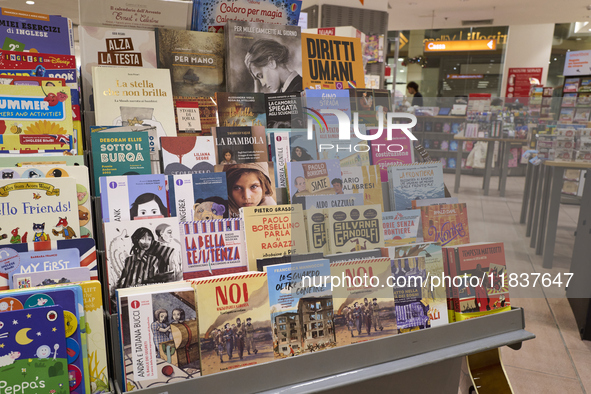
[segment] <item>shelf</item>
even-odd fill
[[[194,379],[141,390],[133,390],[139,394],[161,394],[165,393],[184,394],[192,394],[196,392],[232,392],[239,388],[240,393],[307,393],[331,390],[357,383],[388,376],[444,361],[507,345],[518,349],[522,341],[533,339],[535,335],[525,330],[523,309],[513,307],[511,311],[428,329],[308,354],[230,371],[226,371]],[[418,377],[422,373],[417,369]]]

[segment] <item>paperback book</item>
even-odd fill
[[[371,150],[371,164],[379,166],[382,183],[388,181],[388,167],[395,165],[411,164],[414,163],[414,148],[411,141],[407,135],[399,129],[394,129],[392,132],[392,138],[388,139],[387,133],[383,132],[378,138],[370,142]],[[367,134],[372,135],[377,134],[377,129],[369,129]],[[427,145],[427,141],[424,141],[425,145]]]
[[[385,212],[382,215],[384,235],[384,242],[386,247],[416,243],[417,242],[422,242],[421,211],[417,209],[412,209],[412,210]]]
[[[212,128],[212,133],[213,139],[217,148],[216,153],[216,162],[223,165],[230,164],[236,164],[260,162],[268,162],[268,147],[265,132],[265,128],[261,126],[221,127]]]
[[[292,161],[309,161],[318,159],[316,143],[315,137],[309,140],[306,131],[298,131],[292,130],[290,131],[273,131],[269,132],[270,150],[272,156],[272,160],[275,165],[277,187],[287,188],[287,176],[286,163]]]
[[[384,211],[383,201],[382,184],[379,166],[373,165],[371,166],[359,166],[347,167],[343,166],[341,169],[342,175],[342,192],[346,195],[355,194],[359,194],[363,196],[364,205],[370,205],[379,204]],[[337,184],[334,185],[338,188]]]
[[[180,223],[187,222],[218,219],[229,218],[229,213],[227,187],[226,178],[224,173],[205,173],[201,174],[172,175],[168,177],[168,191],[171,216],[177,216]]]
[[[315,208],[311,208],[304,210],[304,219],[306,228],[306,232],[308,244],[308,251],[311,253],[319,253],[321,258],[330,253],[327,229],[327,210],[323,208],[319,209]]]
[[[339,194],[335,195],[319,195],[301,196],[293,198],[292,204],[302,204],[302,208],[305,210],[314,208],[314,209],[337,208],[357,206],[361,206],[364,205],[363,195],[359,194]]]
[[[382,211],[380,205],[364,205],[359,207],[337,208],[327,208],[329,249],[331,254],[353,252],[384,247],[384,242],[382,218]]]
[[[470,242],[467,211],[466,203],[456,204],[433,205],[420,207],[421,213],[421,220],[423,232],[423,237],[425,242],[440,242],[442,246],[460,245]]]
[[[286,165],[288,177],[288,188],[291,201],[295,197],[313,195],[332,195],[337,194],[337,191],[341,191],[342,181],[341,168],[338,160],[334,159],[332,160],[322,160],[302,162],[287,162]]]
[[[219,126],[224,127],[249,126],[262,126],[266,127],[266,115],[264,93],[236,93],[216,92],[216,99],[219,121]]]
[[[425,257],[415,257],[397,258],[391,260],[391,274],[395,278],[393,290],[396,316],[397,327],[399,333],[403,333],[432,327],[429,317],[429,306],[422,285],[422,279],[426,279]]]
[[[282,93],[271,93],[265,94],[267,125],[268,129],[305,129],[306,123],[303,106],[303,99],[300,92],[288,93]]]
[[[69,268],[57,270],[43,271],[27,273],[14,274],[10,289],[19,289],[67,283],[89,281],[90,279],[90,270],[86,267],[80,267],[76,268]]]
[[[165,175],[175,175],[197,173],[204,173],[213,172],[216,163],[215,156],[215,145],[213,136],[177,136],[175,137],[161,137],[160,141],[162,149],[162,157],[164,172]]]
[[[307,261],[320,259],[324,258],[322,253],[308,253],[304,254],[287,255],[273,258],[257,259],[257,271],[261,272],[265,272],[267,266],[290,263],[293,262]]]
[[[412,209],[412,200],[416,200],[445,197],[445,189],[443,181],[443,168],[441,162],[426,162],[404,165],[396,165],[388,167],[388,184],[390,192],[390,206],[397,211]]]

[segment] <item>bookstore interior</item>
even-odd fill
[[[584,182],[591,158],[591,5],[531,0],[496,7],[446,0],[437,5],[366,0],[329,1],[324,5],[312,0],[58,0],[4,0],[0,13],[0,394],[241,393],[591,393],[591,182]]]

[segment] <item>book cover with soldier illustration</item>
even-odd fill
[[[340,345],[366,341],[393,335],[397,333],[396,319],[394,309],[394,300],[390,287],[386,285],[387,279],[391,274],[390,265],[390,258],[386,257],[376,258],[360,259],[330,264],[331,276],[340,278],[340,283],[333,287],[333,293],[335,320],[335,330],[337,341]]]
[[[126,294],[125,289],[118,294],[122,366],[125,377],[123,391],[131,391],[180,381],[201,376],[195,291],[188,285],[174,290],[163,291],[156,288],[144,287],[145,293]]]
[[[202,374],[206,375],[218,372],[247,366],[260,364],[274,359],[273,352],[272,327],[269,315],[269,302],[267,280],[267,274],[262,272],[254,273],[246,273],[225,275],[212,278],[192,280],[192,285],[196,292],[198,302],[199,334]]]
[[[328,223],[327,228],[329,243],[329,249],[331,254],[353,252],[357,251],[374,249],[384,247],[384,241],[382,219],[382,211],[380,205],[365,205],[339,208],[327,208]]]
[[[430,307],[428,298],[426,294],[427,289],[422,286],[427,277],[427,273],[425,265],[425,257],[421,256],[413,257],[396,258],[391,260],[391,274],[394,278],[393,292],[395,305],[395,309],[398,332],[403,333],[431,327],[431,322],[429,316]]]

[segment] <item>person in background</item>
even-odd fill
[[[407,84],[407,90],[408,94],[413,96],[413,98],[411,104],[413,106],[423,106],[423,97],[421,93],[419,91],[419,86],[416,82],[412,81]]]

